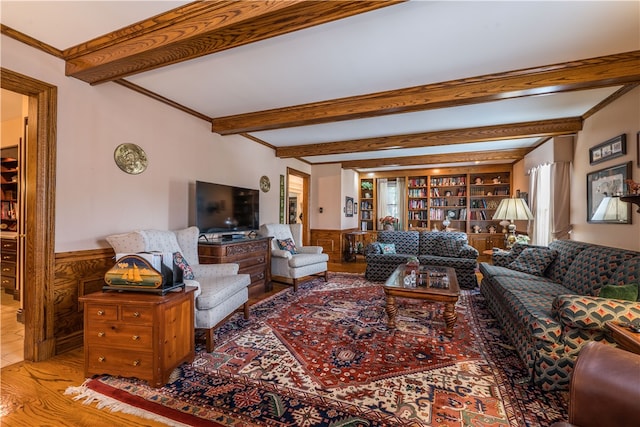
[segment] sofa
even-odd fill
[[[531,381],[545,390],[563,390],[569,387],[571,374],[578,354],[585,343],[592,341],[614,344],[605,327],[607,321],[629,322],[640,317],[640,304],[636,295],[634,300],[611,298],[610,293],[636,286],[640,281],[640,252],[569,240],[555,240],[547,247],[519,244],[515,244],[510,251],[500,251],[493,254],[492,263],[480,263],[479,267],[482,278],[480,290],[489,308],[497,319],[528,369]]]
[[[199,232],[197,226],[174,231],[164,230],[139,230],[126,233],[107,236],[106,239],[116,253],[116,260],[126,254],[145,252],[178,253],[182,255],[180,264],[184,272],[184,285],[197,287],[194,295],[195,301],[195,328],[205,330],[206,352],[212,352],[214,348],[214,329],[220,322],[240,308],[242,308],[246,319],[249,315],[248,290],[251,280],[249,274],[238,274],[239,266],[233,263],[219,264],[199,264],[198,245]]]
[[[469,289],[477,287],[477,277],[475,273],[477,266],[478,251],[468,244],[467,234],[460,232],[414,231],[379,231],[376,242],[369,243],[365,249],[366,268],[365,273],[366,279],[372,281],[385,281],[400,264],[406,263],[409,257],[416,256],[421,264],[454,268],[460,287]]]

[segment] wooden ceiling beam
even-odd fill
[[[92,84],[103,83],[160,67],[192,59],[351,16],[399,3],[406,0],[362,1],[339,1],[295,0],[279,1],[254,0],[250,1],[211,1],[191,3],[63,51],[66,62],[66,74]]]
[[[612,86],[640,82],[640,50],[624,53],[520,70],[425,85],[281,108],[216,118],[212,119],[212,131],[223,135],[319,124],[340,121],[458,106],[499,100]]]
[[[571,118],[547,120],[462,129],[448,130],[422,133],[369,138],[345,141],[281,147],[276,149],[276,156],[282,158],[302,157],[335,154],[377,151],[392,149],[403,149],[468,143],[493,141],[522,138],[555,136],[575,133],[582,129],[582,120],[579,116]]]
[[[449,153],[419,156],[413,156],[362,160],[346,161],[341,162],[342,168],[349,169],[364,169],[382,167],[405,166],[422,166],[427,167],[431,164],[454,163],[482,161],[486,162],[510,160],[516,161],[523,158],[532,149],[524,148],[518,149],[459,153]]]

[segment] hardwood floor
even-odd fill
[[[8,366],[23,360],[24,348],[24,324],[17,322],[17,312],[20,306],[19,301],[15,300],[13,295],[0,290],[0,357],[0,367]]]
[[[24,361],[3,368],[0,372],[0,425],[9,427],[20,426],[71,426],[75,427],[88,426],[96,427],[107,426],[163,426],[163,424],[119,412],[113,413],[108,410],[97,409],[95,404],[85,406],[79,401],[74,401],[71,396],[63,394],[69,386],[78,386],[85,380],[84,371],[84,355],[82,347],[44,361],[36,363]],[[357,263],[329,264],[330,272],[341,272],[364,273],[365,263],[360,259]],[[261,299],[286,289],[286,285],[275,283],[272,292],[249,302],[253,304]]]

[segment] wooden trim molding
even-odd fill
[[[57,87],[4,68],[0,68],[1,87],[29,97],[29,123],[27,139],[27,154],[25,171],[27,192],[25,197],[26,215],[24,226],[26,232],[24,236],[19,236],[20,242],[27,248],[25,262],[22,271],[26,278],[23,294],[24,298],[25,341],[24,352],[24,360],[41,361],[53,356],[55,351],[54,325],[53,316],[54,299],[53,286],[55,227],[56,130],[57,116]]]

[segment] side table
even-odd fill
[[[616,322],[608,321],[604,324],[609,331],[612,337],[620,347],[628,351],[638,354],[640,354],[640,333],[636,333],[630,330],[628,327],[624,326]]]
[[[116,292],[112,291],[92,293],[79,298],[84,305],[84,335],[85,375],[106,374],[133,377],[147,381],[151,386],[158,387],[166,384],[173,369],[184,362],[191,362],[195,356],[194,323],[194,295],[195,287],[187,287],[183,290],[162,295],[136,292]]]

